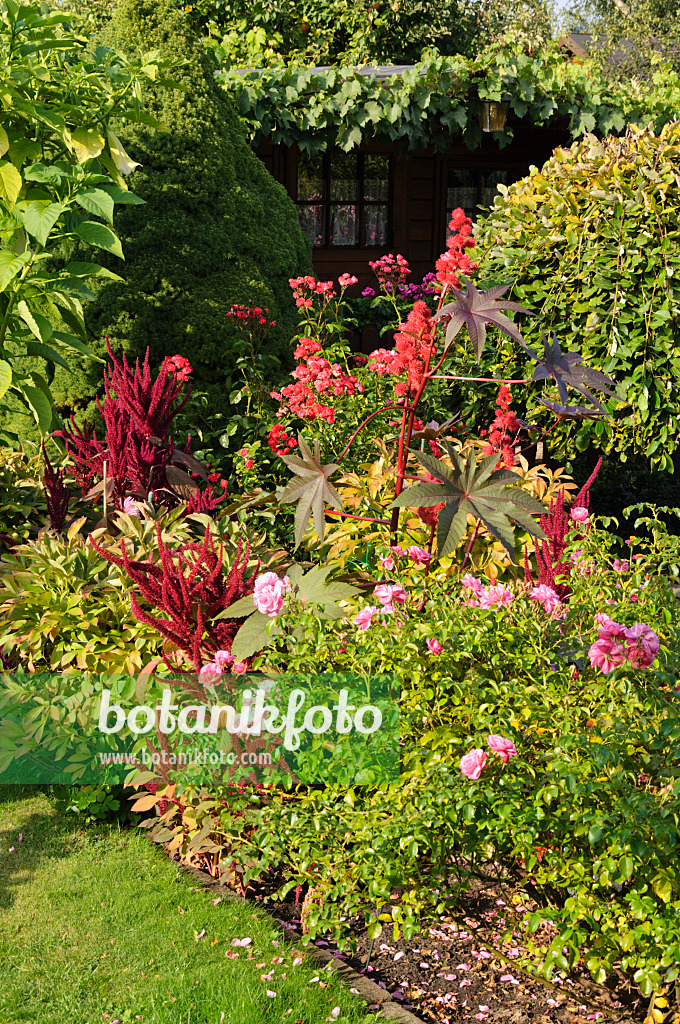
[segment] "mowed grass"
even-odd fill
[[[138,1020],[150,1024],[258,1024],[281,1021],[308,1024],[333,1020],[345,1024],[374,1019],[363,1003],[341,987],[333,972],[320,970],[303,951],[284,941],[279,929],[257,908],[225,899],[213,906],[217,894],[201,889],[144,836],[134,829],[97,828],[84,830],[55,812],[43,792],[0,786],[0,1023],[46,1024],[129,1024]],[[253,940],[245,947],[232,947],[234,938]]]

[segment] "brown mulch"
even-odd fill
[[[455,921],[445,918],[407,941],[393,939],[389,925],[371,947],[362,918],[350,922],[357,952],[336,954],[348,965],[391,993],[395,1000],[425,1021],[446,1024],[475,1020],[513,1024],[532,1024],[539,1021],[563,1024],[581,1024],[643,1021],[647,1006],[630,980],[617,973],[603,986],[594,984],[582,964],[567,973],[555,972],[550,984],[533,980],[515,964],[527,952],[521,943],[521,932],[515,931],[510,943],[501,944],[501,937],[507,926],[505,917],[513,911],[517,920],[536,907],[526,898],[481,882],[468,895],[462,915]],[[268,902],[268,896],[277,886],[261,887],[247,893],[249,898],[265,903],[284,926],[301,934],[302,893],[291,892],[284,902]],[[316,945],[332,953],[336,947],[323,939],[316,939]],[[395,903],[401,898],[398,889],[391,896]]]

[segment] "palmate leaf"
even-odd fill
[[[601,391],[621,402],[626,401],[614,391],[615,382],[605,374],[582,364],[582,357],[576,352],[562,353],[557,336],[553,335],[552,345],[547,337],[543,334],[544,348],[543,359],[527,347],[527,352],[538,363],[531,379],[535,381],[553,379],[557,386],[560,399],[560,413],[563,418],[569,415],[565,410],[572,408],[567,405],[568,396],[566,387],[571,387],[593,404],[600,413],[607,415],[607,411],[591,390]]]
[[[301,456],[294,455],[282,456],[283,460],[298,478],[290,481],[278,499],[280,504],[298,502],[295,517],[295,548],[301,544],[307,525],[311,515],[319,538],[323,540],[325,530],[324,501],[341,511],[343,506],[339,494],[329,482],[329,478],[338,468],[337,464],[321,465],[317,441],[313,453],[300,433],[298,439]]]
[[[451,467],[433,456],[418,451],[412,452],[436,480],[412,485],[394,501],[392,507],[422,508],[443,504],[438,516],[437,543],[439,558],[454,552],[466,533],[468,513],[480,520],[487,530],[502,543],[512,560],[514,554],[514,536],[511,520],[538,539],[546,539],[543,531],[530,515],[546,513],[544,505],[519,487],[511,485],[520,477],[508,470],[496,470],[498,454],[493,454],[478,464],[474,452],[470,452],[465,462],[455,451],[448,441],[442,441],[452,463]]]
[[[515,302],[500,299],[510,286],[495,286],[483,292],[477,290],[472,282],[467,282],[465,292],[454,288],[455,300],[443,306],[434,319],[449,317],[445,338],[445,352],[449,348],[463,326],[466,326],[477,362],[479,362],[485,345],[487,323],[496,326],[506,334],[516,340],[526,349],[523,337],[517,327],[501,310],[506,310],[531,314],[529,310]]]

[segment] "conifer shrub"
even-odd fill
[[[287,353],[283,332],[295,319],[288,279],[311,269],[311,249],[298,224],[293,203],[248,146],[231,99],[215,84],[210,56],[191,30],[184,15],[166,0],[121,0],[113,18],[102,31],[102,42],[127,54],[152,50],[186,60],[173,76],[180,88],[156,87],[149,90],[149,111],[167,130],[159,131],[152,123],[141,124],[133,131],[121,126],[120,133],[130,157],[141,164],[130,179],[146,206],[127,209],[115,220],[126,260],[121,272],[125,282],[101,288],[85,312],[93,349],[104,356],[107,335],[114,352],[143,357],[148,346],[152,367],[178,351],[192,360],[195,388],[208,391],[217,408],[225,406],[224,382],[230,364],[235,328],[226,315],[234,303],[268,307],[278,326],[268,343],[283,359]],[[101,384],[102,366],[83,363],[70,375],[61,373],[54,387],[61,414],[81,410],[91,402]]]
[[[626,402],[609,399],[606,404],[614,417],[564,421],[551,435],[551,449],[557,458],[595,447],[623,461],[638,459],[660,470],[672,470],[680,429],[677,413],[680,396],[680,121],[665,126],[659,133],[630,126],[623,138],[589,136],[569,149],[558,149],[542,168],[506,189],[480,227],[477,252],[488,249],[478,271],[485,281],[513,282],[512,298],[530,307],[536,316],[523,325],[524,336],[534,350],[543,350],[542,334],[556,333],[563,350],[577,348],[587,364],[617,379],[617,391]],[[494,366],[521,378],[533,363],[516,347],[512,353],[493,354]],[[540,410],[533,421],[541,422]]]

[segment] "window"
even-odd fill
[[[455,208],[462,208],[469,217],[474,221],[482,210],[492,206],[500,184],[508,184],[521,174],[505,170],[485,170],[478,168],[474,169],[449,169],[447,186],[447,231],[452,212]]]
[[[379,247],[389,247],[392,218],[392,170],[390,158],[385,155],[356,152],[346,153],[336,151],[311,157],[301,153],[298,160],[297,191],[296,197],[300,224],[314,247]]]

